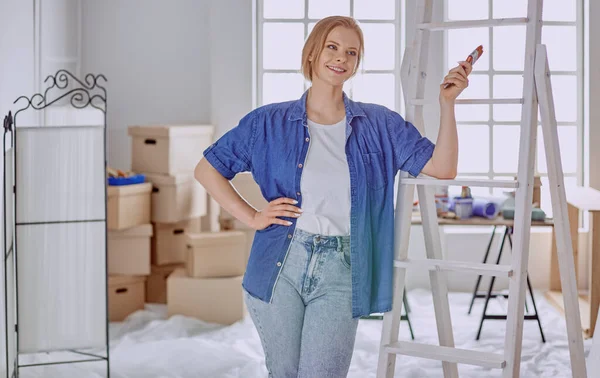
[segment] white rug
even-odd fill
[[[165,319],[166,308],[162,305],[147,305],[147,309],[131,315],[124,323],[111,323],[111,378],[157,378],[161,377],[186,378],[239,378],[267,377],[262,351],[256,330],[249,318],[227,327],[208,324],[195,319],[178,316]],[[537,293],[536,298],[547,343],[542,343],[536,321],[525,321],[521,370],[521,377],[571,377],[564,319],[544,299],[542,293]],[[480,342],[475,339],[484,300],[478,299],[472,315],[466,315],[471,294],[451,292],[450,297],[455,335],[455,342],[458,347],[494,352],[502,352],[504,341],[505,321],[485,320]],[[375,377],[381,328],[381,320],[361,320],[359,326],[349,377],[360,378]],[[410,315],[417,342],[437,344],[437,335],[430,291],[414,290],[408,294],[411,310]],[[94,378],[105,377],[105,362],[21,368],[21,377]],[[396,377],[410,378],[443,377],[440,362],[408,357],[398,356],[396,366]],[[459,365],[460,377],[501,377],[500,370],[488,370],[473,366]],[[505,313],[505,308],[499,300],[493,300],[487,313]],[[29,356],[24,362],[52,361],[54,356]],[[408,324],[403,321],[401,325],[401,338],[409,340]],[[588,354],[593,340],[586,340],[585,345]]]

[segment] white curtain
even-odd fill
[[[104,126],[45,126],[41,127],[17,127],[16,142],[16,181],[17,241],[19,353],[24,353],[106,346],[105,225]]]

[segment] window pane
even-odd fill
[[[523,95],[523,75],[494,75],[493,80],[493,94],[494,98],[521,98]]]
[[[542,14],[543,20],[552,21],[576,21],[576,8],[577,0],[544,0],[543,6],[543,10]]]
[[[286,101],[299,99],[302,95],[304,91],[304,77],[300,74],[264,73],[263,78],[263,85],[262,104],[267,104]]]
[[[577,172],[578,149],[577,136],[577,126],[558,126],[559,142],[563,172],[566,174]],[[545,152],[544,140],[541,126],[538,127],[537,150],[537,165],[539,173],[548,173]]]
[[[379,104],[387,107],[395,111],[394,74],[358,74],[352,79],[353,95],[354,100],[359,101]]]
[[[517,104],[509,104],[507,105],[504,104],[500,105],[493,105],[493,119],[496,121],[521,121],[521,116],[522,106]]]
[[[394,70],[395,60],[395,28],[393,24],[362,24],[362,28],[365,41],[365,55],[362,67],[367,70]]]
[[[488,19],[488,1],[476,0],[448,0],[447,11],[448,9],[448,20],[463,20]]]
[[[464,99],[475,99],[488,98],[490,97],[489,90],[489,79],[488,75],[469,75],[469,86],[460,94],[459,98]]]
[[[493,66],[495,70],[518,70],[522,71],[524,69],[525,37],[525,26],[517,25],[519,26],[513,26],[499,27],[494,29],[494,35],[493,39],[494,47],[494,51]]]
[[[489,125],[458,125],[458,136],[460,147],[459,151],[458,172],[481,173],[485,173],[489,171]]]
[[[263,0],[263,17],[266,18],[304,18],[304,12],[305,4],[304,0],[286,0],[285,2],[278,0]]]
[[[263,23],[263,65],[264,69],[300,69],[301,63],[301,53],[304,42],[304,27],[302,23]]]
[[[450,68],[456,67],[458,61],[464,61],[469,54],[479,45],[483,45],[484,48],[484,53],[476,63],[473,68],[474,71],[489,70],[489,54],[485,53],[485,51],[489,49],[489,33],[488,28],[476,28],[474,29],[449,30],[447,36],[448,36],[447,61],[447,66]]]
[[[558,122],[572,122],[577,121],[577,97],[578,93],[576,76],[566,75],[552,75],[551,78],[552,90],[556,116]]]
[[[369,19],[392,20],[395,16],[395,0],[354,0],[354,17],[358,19]]]
[[[455,107],[455,114],[457,121],[480,121],[487,122],[489,119],[489,105],[470,105],[462,104]]]
[[[493,17],[496,18],[523,17],[527,17],[527,1],[521,0],[493,0]],[[498,28],[497,30],[502,28]]]
[[[493,168],[495,172],[503,173],[516,172],[518,168],[519,150],[520,130],[520,126],[514,126],[498,125],[493,127]]]
[[[346,16],[350,16],[350,0],[329,0],[325,1],[321,0],[309,0],[308,14],[309,18],[314,19],[320,19],[329,16],[335,15]]]
[[[542,31],[542,43],[546,44],[549,66],[551,71],[560,70],[575,71],[577,68],[577,43],[576,26],[543,26]]]

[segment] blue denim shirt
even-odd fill
[[[405,171],[416,177],[433,154],[434,144],[420,134],[416,128],[397,113],[379,105],[355,102],[343,94],[346,113],[346,155],[349,168],[351,205],[350,218],[352,294],[352,312],[354,318],[391,310],[393,291],[394,227],[394,178],[399,169]],[[257,108],[245,116],[236,127],[230,130],[204,151],[204,156],[212,166],[230,181],[238,172],[250,171],[268,202],[284,196],[295,199],[302,208],[300,185],[303,168],[310,142],[310,136],[307,124],[306,102],[307,90],[299,100],[267,105]],[[284,218],[293,224],[289,226],[273,225],[256,232],[242,285],[253,296],[270,303],[276,283],[283,266],[296,224],[296,218]]]

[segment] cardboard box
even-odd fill
[[[207,211],[207,194],[204,188],[194,179],[192,172],[174,175],[146,174],[146,181],[151,182],[153,186],[152,191],[152,211],[151,216],[152,222],[159,223],[174,223],[192,218],[197,218],[206,215]]]
[[[107,191],[107,228],[110,230],[121,230],[150,223],[151,217],[151,196],[152,184],[148,183],[137,184],[118,186],[108,186]]]
[[[146,278],[143,276],[126,276],[110,275],[108,278],[109,291],[108,295],[109,305],[109,321],[123,321],[133,312],[144,309],[145,293],[145,282]]]
[[[179,173],[188,173],[193,172],[197,163],[201,160],[203,151],[212,143],[214,132],[214,127],[210,125],[150,125],[146,126],[129,126],[128,133],[132,139],[132,171],[137,172],[144,172],[171,175]]]
[[[231,183],[242,198],[244,198],[250,205],[259,210],[263,209],[267,206],[268,202],[263,196],[259,186],[254,180],[250,172],[243,172],[236,175],[231,181]],[[235,220],[235,218],[224,209],[220,208],[220,220]]]
[[[242,284],[242,276],[226,278],[195,278],[187,277],[184,269],[177,269],[167,278],[167,300],[168,316],[181,315],[197,318],[206,322],[230,325],[244,318],[246,311],[243,295]]]
[[[167,278],[176,268],[184,268],[185,264],[171,264],[162,266],[152,265],[151,272],[146,281],[146,303],[156,303],[167,304]]]
[[[151,260],[153,265],[162,265],[178,263],[185,263],[186,245],[185,233],[196,232],[198,220],[187,220],[171,224],[154,223],[154,233],[151,242]]]
[[[199,218],[192,218],[188,220],[188,226],[186,229],[187,232],[196,233],[201,232],[203,231],[202,224],[202,217],[197,217]]]
[[[151,237],[153,233],[153,229],[151,224],[146,224],[119,231],[108,231],[108,239],[108,274],[131,275],[150,275],[151,263],[150,259],[151,253]]]
[[[202,278],[233,277],[243,275],[245,270],[246,262],[246,234],[241,231],[226,231],[224,232],[214,232],[190,234],[186,234],[186,272],[189,277]]]

